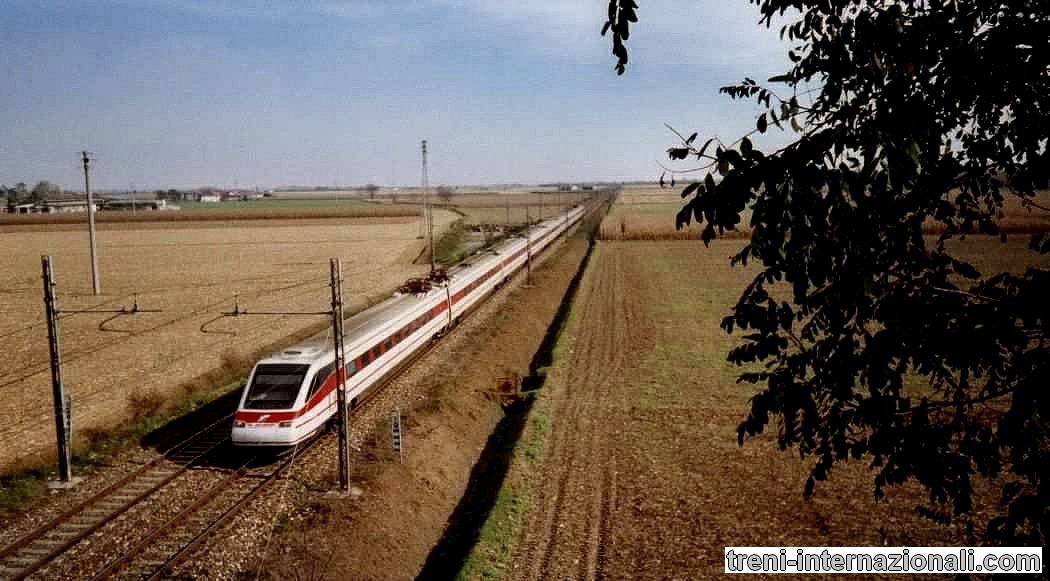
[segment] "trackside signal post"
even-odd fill
[[[531,227],[531,219],[529,215],[529,209],[527,205],[526,210],[526,228],[525,232],[526,240],[526,252],[527,256],[526,265],[526,285],[531,285],[531,269],[532,263],[531,240],[531,235],[530,231]]]
[[[403,440],[401,416],[399,407],[395,409],[391,414],[391,425],[392,447],[394,451],[398,452],[399,456],[399,462],[403,464]]]

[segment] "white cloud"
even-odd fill
[[[759,67],[779,71],[787,65],[786,53],[787,45],[779,40],[778,31],[760,26],[758,8],[744,0],[698,0],[691,2],[664,0],[643,0],[638,10],[639,22],[633,25],[631,38],[628,43],[632,61],[640,65],[649,63],[700,66],[733,69]],[[499,26],[513,26],[530,40],[531,47],[547,54],[560,54],[578,61],[612,63],[610,38],[598,36],[605,19],[607,0],[590,0],[534,2],[478,0],[430,0],[434,5],[446,9],[465,9],[475,16]]]

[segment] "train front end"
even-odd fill
[[[294,446],[306,437],[297,426],[301,415],[301,394],[311,374],[311,363],[304,361],[287,361],[270,358],[256,364],[243,391],[239,405],[234,417],[232,444],[239,446],[272,447],[276,448]]]

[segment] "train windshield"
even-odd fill
[[[309,365],[291,364],[265,364],[257,367],[244,404],[244,409],[291,409],[308,370]]]

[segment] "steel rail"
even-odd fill
[[[92,577],[93,581],[109,578],[123,569],[135,558],[144,554],[153,542],[163,535],[172,533],[176,527],[198,512],[206,505],[217,499],[224,490],[231,488],[232,483],[242,478],[246,473],[249,465],[258,458],[253,457],[203,493],[200,498],[154,529],[125,551],[122,555],[111,561],[101,570]],[[165,566],[152,573],[150,578],[164,571]],[[273,473],[278,473],[285,467],[283,465]]]
[[[0,551],[0,567],[17,572],[9,579],[18,580],[23,579],[40,569],[100,528],[146,499],[184,473],[198,461],[212,452],[228,440],[229,435],[199,451],[192,447],[233,417],[229,414],[198,431],[166,453],[139,468],[42,526]],[[114,508],[99,507],[135,482],[148,481],[147,475],[152,472],[162,473],[161,466],[167,463],[178,463],[180,467],[128,498],[120,500]],[[80,525],[70,522],[77,517],[86,514],[92,508],[103,508],[101,514]],[[17,565],[20,553],[28,553],[27,557],[21,559],[27,565]],[[58,539],[49,541],[45,536],[53,532],[57,533]],[[64,525],[73,530],[66,532],[58,530]],[[192,452],[187,457],[179,458],[188,451]],[[34,551],[34,544],[43,545]],[[14,566],[7,566],[10,561],[15,561]]]

